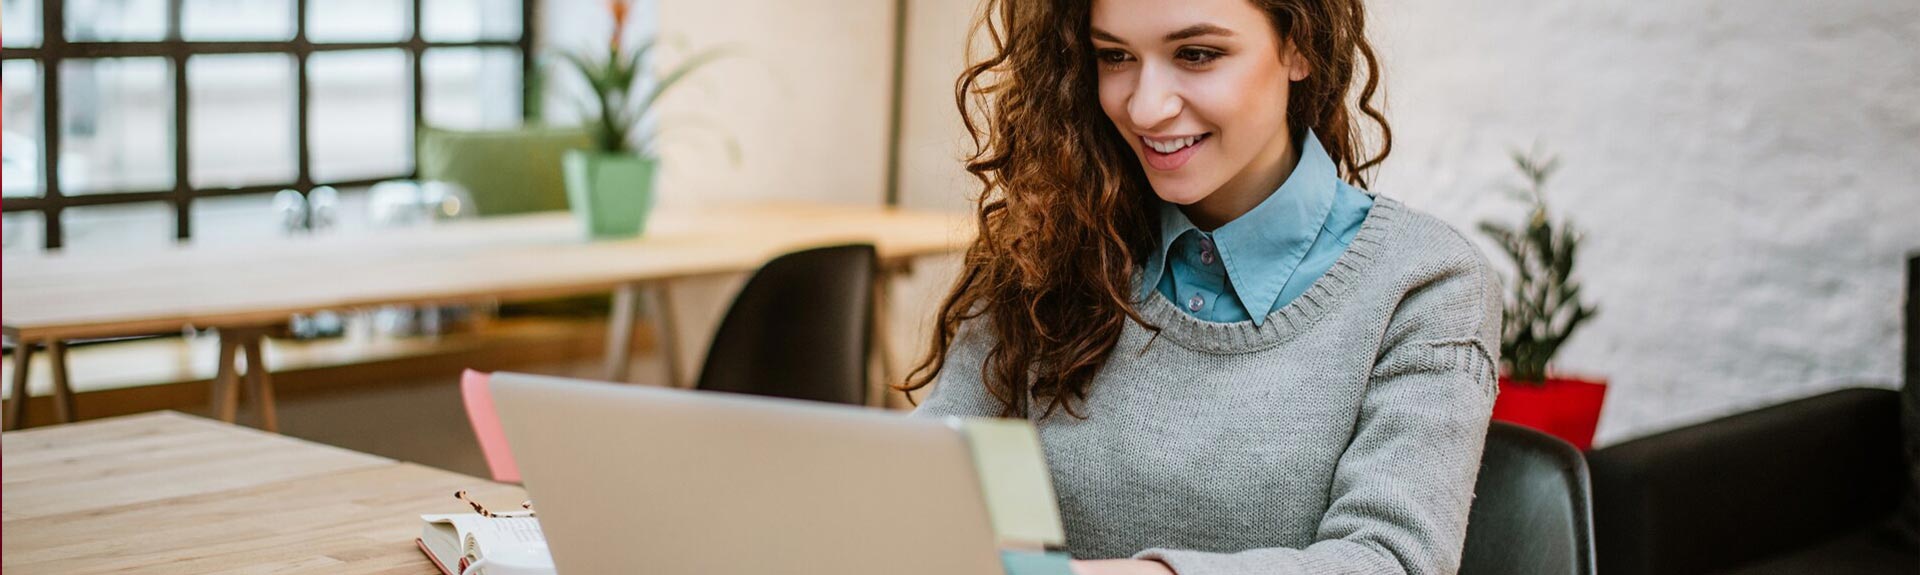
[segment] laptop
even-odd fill
[[[490,386],[503,427],[560,573],[744,574],[829,573],[840,575],[978,575],[1003,573],[995,533],[965,432],[951,420],[909,418],[899,413],[813,402],[595,382],[500,372],[492,375]]]

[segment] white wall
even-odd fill
[[[901,198],[904,205],[915,208],[960,210],[969,209],[972,195],[978,193],[976,180],[966,173],[961,158],[973,148],[957,112],[954,97],[954,83],[966,64],[965,47],[970,25],[977,9],[974,0],[918,0],[909,2],[906,81],[903,92],[903,132],[901,156]]]
[[[666,148],[668,167],[662,187],[702,198],[778,198],[872,205],[882,201],[891,67],[892,2],[888,0],[837,0],[833,2],[772,2],[761,0],[658,0],[660,25],[666,37],[681,35],[694,47],[730,45],[741,55],[700,73],[686,91],[664,101],[663,121],[702,115],[739,140],[742,150],[741,164],[730,165],[713,141]]]
[[[669,67],[693,53],[719,47],[731,54],[691,75],[660,103],[661,147],[665,163],[659,186],[662,202],[675,203],[754,199],[806,200],[869,205],[882,201],[893,21],[891,0],[834,0],[830,2],[782,2],[762,0],[642,0],[633,29],[635,39],[656,35],[664,41],[653,63]],[[554,0],[543,4],[542,43],[548,47],[601,46],[607,36],[604,0]],[[549,113],[562,119],[572,118],[569,105],[551,100]],[[739,163],[731,162],[724,143],[729,137],[740,145]],[[562,72],[556,82],[572,81],[572,72]]]

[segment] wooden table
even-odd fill
[[[259,342],[267,330],[295,314],[386,305],[426,305],[528,299],[611,292],[615,294],[607,361],[609,379],[624,380],[633,329],[644,288],[650,287],[664,335],[673,333],[663,280],[753,270],[776,255],[804,248],[851,242],[875,243],[883,265],[875,306],[884,311],[888,276],[907,270],[911,258],[960,251],[973,237],[968,214],[915,212],[876,207],[793,204],[738,204],[656,210],[644,238],[622,241],[587,242],[569,213],[552,213],[473,220],[416,228],[276,241],[244,246],[183,246],[139,253],[7,254],[1,298],[6,338],[16,348],[10,430],[24,417],[27,357],[39,346],[53,354],[57,410],[70,420],[72,408],[61,356],[67,340],[174,332],[188,326],[220,329],[222,344],[213,400],[214,413],[231,422],[243,381],[255,390],[265,427],[273,428],[271,382],[264,370],[237,368],[242,354],[250,365],[261,365]],[[672,338],[662,338],[669,375],[679,373]],[[892,361],[879,353],[881,381],[891,381]],[[876,312],[876,329],[886,317]]]
[[[145,573],[214,574],[218,573],[433,574],[438,572],[414,545],[422,514],[467,512],[451,493],[466,488],[480,501],[514,506],[526,496],[517,487],[170,412],[162,412],[1,434],[0,507],[0,570],[10,575],[41,573],[81,574],[133,571]]]

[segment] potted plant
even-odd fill
[[[658,100],[692,72],[723,54],[715,49],[693,55],[654,80],[643,73],[647,58],[657,44],[650,39],[628,46],[624,34],[634,0],[608,0],[608,6],[614,30],[604,55],[582,52],[563,52],[564,61],[586,80],[594,98],[581,104],[592,136],[592,149],[570,151],[563,158],[563,171],[571,208],[591,238],[630,238],[641,234],[654,200],[653,186],[659,160],[647,126],[652,124],[651,114]]]
[[[1550,370],[1552,359],[1579,327],[1597,313],[1596,308],[1582,302],[1579,284],[1573,278],[1576,252],[1583,237],[1566,221],[1555,222],[1549,215],[1543,191],[1547,180],[1558,167],[1558,160],[1515,152],[1513,160],[1528,182],[1516,193],[1530,204],[1529,216],[1520,228],[1487,221],[1479,226],[1513,262],[1514,272],[1504,308],[1501,349],[1503,370],[1492,418],[1538,429],[1565,440],[1584,451],[1590,448],[1607,388],[1606,381],[1572,377]]]

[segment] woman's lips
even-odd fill
[[[1170,153],[1163,153],[1143,143],[1141,147],[1142,152],[1145,156],[1145,162],[1155,170],[1164,171],[1173,171],[1179,169],[1189,161],[1199,148],[1205,145],[1211,138],[1211,132],[1202,135],[1195,142]]]

